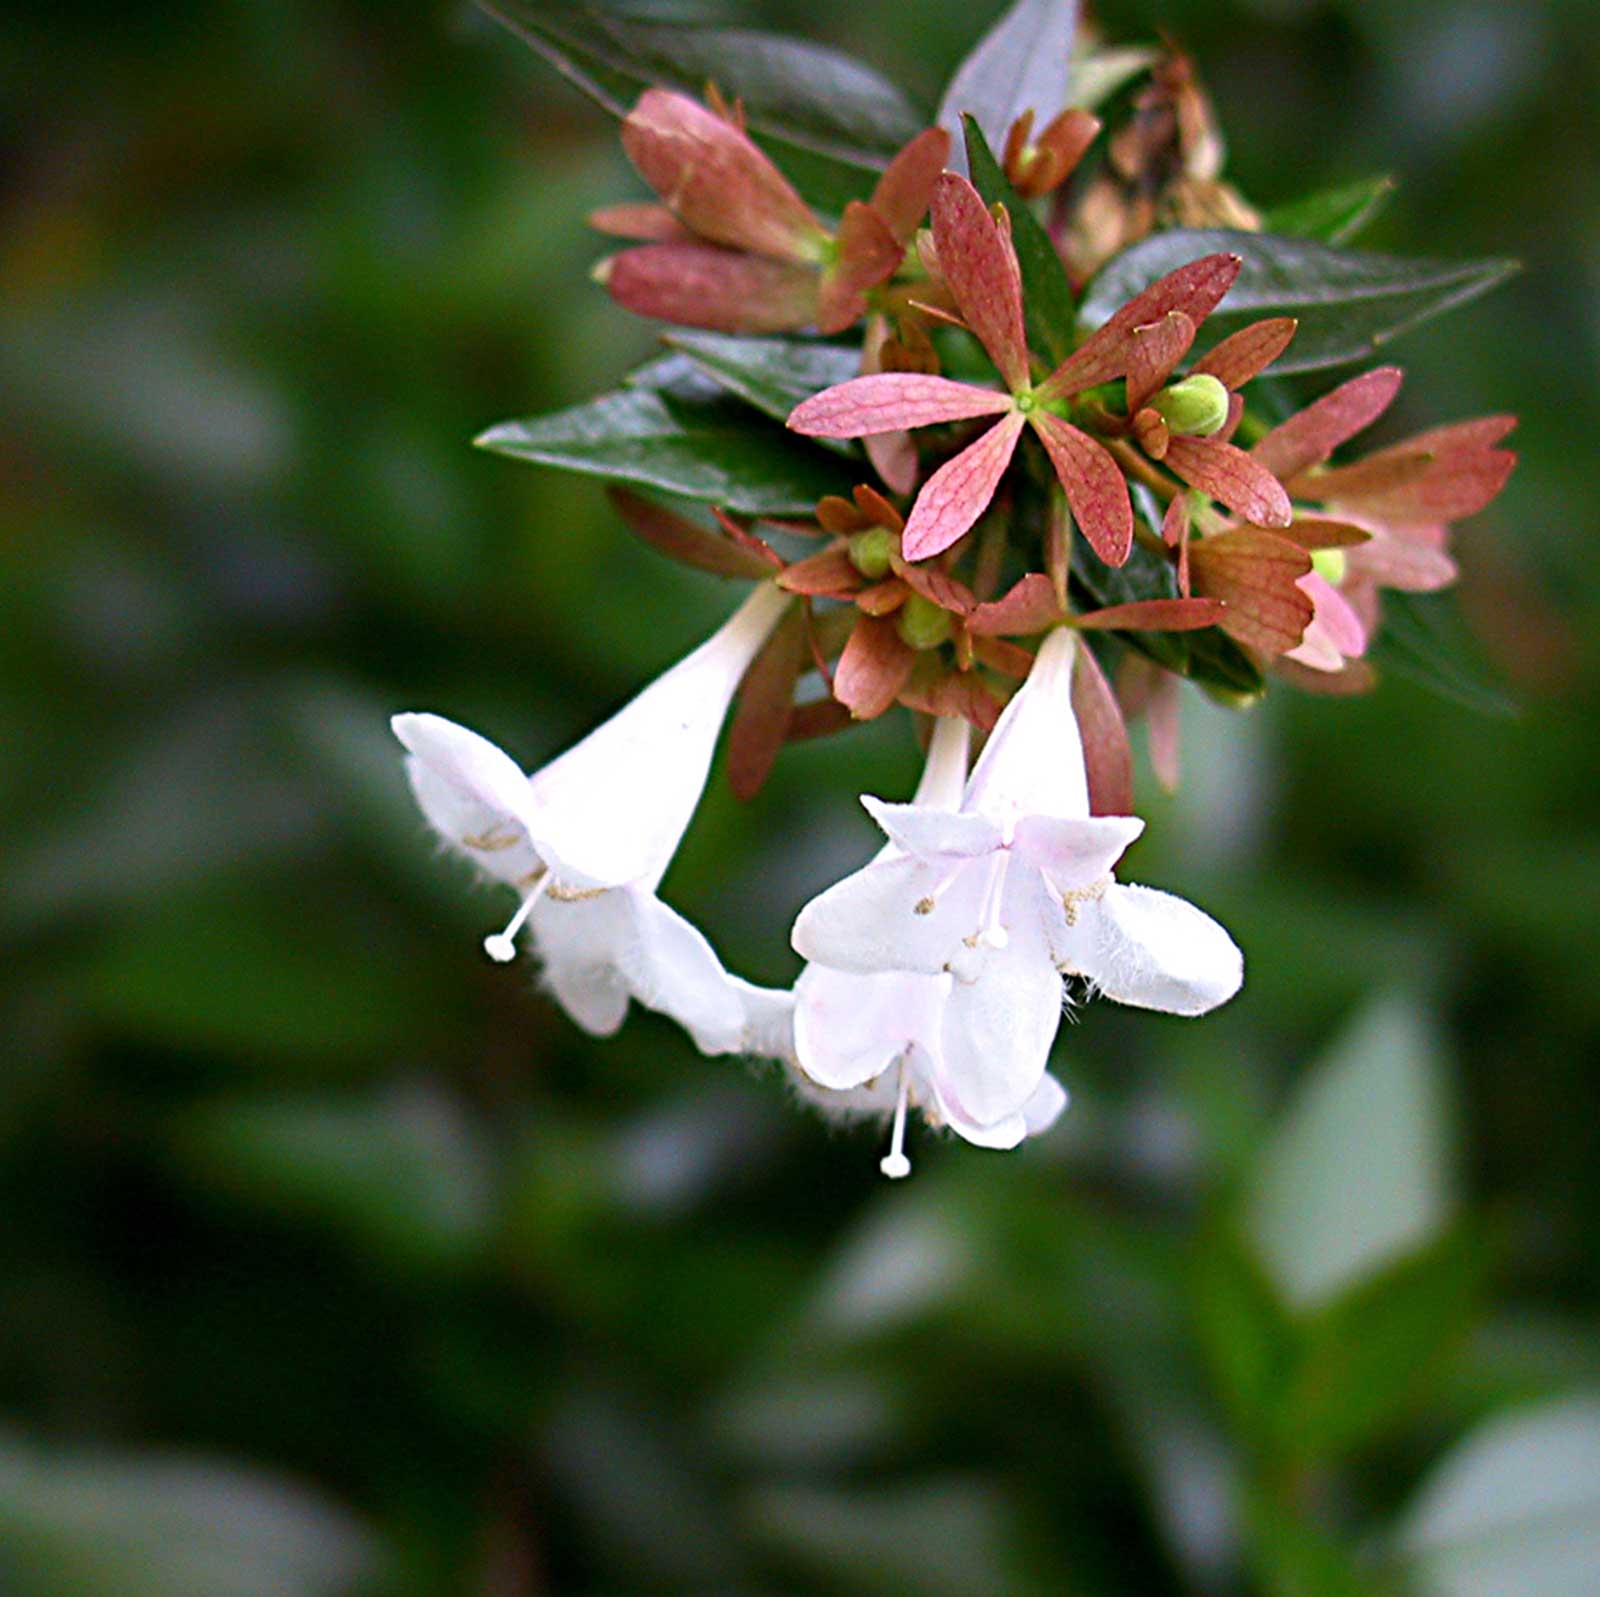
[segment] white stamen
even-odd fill
[[[1005,878],[1010,858],[1009,849],[1002,848],[995,851],[990,861],[985,887],[977,942],[992,949],[1001,949],[1007,946],[1009,937],[1000,919]]]
[[[532,910],[546,891],[551,879],[549,872],[544,871],[502,932],[484,937],[484,949],[495,962],[506,963],[516,958],[516,937]]]
[[[927,894],[913,905],[913,912],[918,915],[927,915],[933,913],[937,906],[939,900],[961,874],[968,862],[964,860],[960,860],[951,866]]]
[[[904,1138],[908,1100],[909,1079],[904,1054],[899,1060],[898,1092],[893,1124],[890,1152],[880,1161],[880,1171],[889,1179],[902,1179],[911,1173],[911,1164],[904,1152]]]

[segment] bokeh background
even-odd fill
[[[1440,255],[1520,254],[1518,282],[1398,345],[1410,375],[1396,426],[1514,408],[1523,463],[1499,503],[1463,531],[1464,604],[1522,712],[1486,717],[1397,678],[1359,703],[1275,696],[1247,716],[1188,704],[1185,788],[1170,800],[1140,777],[1150,827],[1131,872],[1212,908],[1248,950],[1243,996],[1202,1024],[1090,1006],[1057,1047],[1075,1107],[1055,1134],[1008,1157],[919,1137],[912,1182],[882,1182],[875,1133],[830,1129],[738,1063],[704,1061],[654,1016],[597,1045],[478,945],[506,907],[432,850],[405,793],[387,714],[436,707],[541,762],[705,634],[731,595],[629,543],[596,484],[474,452],[484,425],[588,398],[653,345],[590,281],[589,207],[638,193],[605,116],[469,7],[401,0],[21,3],[0,19],[0,1588],[32,1597],[535,1597],[536,1593],[1281,1594],[1577,1597],[1600,1590],[1600,1022],[1595,509],[1600,496],[1600,38],[1586,4],[1347,0],[1105,0],[1107,31],[1134,42],[1164,27],[1197,55],[1232,137],[1232,177],[1261,205],[1386,169],[1402,186],[1367,245]],[[854,794],[908,792],[917,758],[903,721],[788,752],[768,790],[741,810],[717,781],[667,888],[745,974],[787,981],[793,910],[874,846]],[[732,15],[846,45],[930,100],[990,7],[860,0],[846,9],[752,3]]]

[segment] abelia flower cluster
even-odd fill
[[[1156,775],[1177,781],[1178,683],[1210,657],[1259,684],[1261,670],[1334,692],[1369,687],[1381,588],[1426,593],[1453,581],[1449,524],[1486,506],[1510,473],[1506,416],[1436,428],[1351,461],[1335,457],[1396,400],[1399,369],[1368,370],[1289,415],[1254,385],[1294,345],[1296,320],[1275,314],[1207,336],[1245,266],[1237,249],[1198,250],[1063,344],[1059,305],[1108,254],[1174,219],[1259,227],[1256,212],[1221,180],[1221,140],[1191,67],[1168,60],[1093,168],[1100,120],[1082,106],[1027,106],[1009,126],[987,177],[954,171],[948,130],[927,129],[887,162],[869,195],[822,217],[747,132],[739,106],[651,87],[623,121],[623,148],[658,200],[596,212],[597,226],[635,241],[595,273],[618,302],[641,315],[729,335],[804,335],[761,356],[841,354],[858,375],[791,396],[790,437],[826,440],[834,468],[849,460],[854,491],[824,495],[805,516],[740,514],[714,503],[709,524],[626,488],[613,496],[626,523],[662,553],[754,588],[722,629],[576,746],[531,776],[491,742],[434,714],[395,717],[417,803],[445,845],[518,894],[516,912],[485,948],[500,961],[527,947],[558,1002],[591,1034],[610,1035],[634,1001],[680,1022],[702,1052],[779,1059],[802,1097],[834,1114],[887,1121],[886,1175],[904,1176],[909,1112],[978,1146],[1006,1149],[1049,1127],[1067,1100],[1047,1066],[1065,1002],[1087,995],[1197,1017],[1239,990],[1243,959],[1223,927],[1178,896],[1120,883],[1113,872],[1138,835],[1126,720],[1146,715]],[[787,740],[829,734],[900,705],[913,713],[927,759],[910,801],[862,800],[888,839],[879,855],[799,908],[791,940],[804,965],[787,991],[747,984],[659,893],[731,713],[727,766],[737,794],[754,794]],[[1035,303],[1043,271],[1060,278],[1050,305]]]

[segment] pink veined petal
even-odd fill
[[[1132,754],[1123,709],[1091,649],[1082,643],[1076,651],[1071,687],[1071,705],[1080,730],[1091,815],[1097,816],[1128,815],[1133,809]]]
[[[1343,657],[1358,657],[1364,653],[1367,641],[1365,630],[1358,615],[1339,591],[1320,574],[1314,571],[1299,579],[1299,586],[1312,599],[1314,607],[1314,622]]]
[[[1155,322],[1175,310],[1185,313],[1197,328],[1227,293],[1238,274],[1242,259],[1231,254],[1215,254],[1189,263],[1173,271],[1122,307],[1038,387],[1042,398],[1060,399],[1127,373],[1130,338],[1133,328]]]
[[[1293,317],[1278,317],[1253,323],[1224,339],[1197,362],[1192,369],[1194,374],[1214,375],[1231,391],[1241,388],[1275,360],[1290,343],[1299,324]]]
[[[855,438],[1007,412],[1014,406],[1011,396],[940,377],[914,373],[876,373],[852,379],[824,390],[799,404],[788,418],[788,427],[809,437]]]
[[[1020,277],[1013,249],[971,182],[957,174],[945,171],[935,183],[932,205],[932,224],[940,268],[968,327],[978,338],[1013,392],[1026,386],[1029,376]]]
[[[1134,328],[1128,338],[1127,409],[1131,416],[1164,384],[1194,341],[1196,330],[1194,321],[1182,311],[1174,310],[1154,322]]]
[[[1328,458],[1335,448],[1352,438],[1384,413],[1397,395],[1404,375],[1398,367],[1380,367],[1348,380],[1266,434],[1251,451],[1253,459],[1280,479],[1287,480]]]
[[[1517,461],[1516,453],[1496,448],[1481,451],[1437,456],[1421,476],[1391,489],[1351,497],[1367,513],[1396,521],[1449,522],[1477,513],[1488,505],[1504,487]]]
[[[899,636],[893,619],[862,614],[857,616],[834,673],[833,688],[835,696],[857,720],[873,719],[890,708],[916,665],[916,653]]]
[[[699,243],[640,244],[607,260],[596,275],[618,303],[640,315],[677,324],[726,332],[752,334],[793,331],[814,321],[819,279],[814,269]]]
[[[1233,445],[1206,438],[1173,437],[1164,461],[1183,481],[1213,497],[1254,525],[1268,527],[1288,527],[1294,518],[1289,496],[1277,478],[1257,461]]]
[[[1029,418],[1046,450],[1081,530],[1099,557],[1110,566],[1120,566],[1128,559],[1134,536],[1132,507],[1126,482],[1113,457],[1100,443],[1049,412],[1034,410]]]
[[[978,606],[972,611],[967,620],[968,631],[975,636],[997,636],[1020,637],[1043,631],[1065,620],[1065,609],[1059,599],[1052,579],[1039,571],[1025,575],[1000,598]]]
[[[930,558],[951,546],[977,521],[989,504],[1013,454],[1025,417],[1014,411],[935,472],[920,491],[904,530],[902,548],[905,558],[912,561]]]
[[[950,136],[943,128],[932,128],[924,131],[899,151],[878,181],[869,202],[897,239],[908,245],[928,209],[935,182],[947,159],[950,146]]]

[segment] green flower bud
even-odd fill
[[[873,580],[883,579],[891,570],[891,555],[898,550],[898,539],[885,528],[873,527],[851,536],[848,545],[848,557],[856,569],[864,576]]]
[[[912,593],[897,614],[897,631],[902,640],[914,650],[928,650],[939,646],[949,637],[951,629],[950,613],[921,595]]]
[[[1161,390],[1149,402],[1166,423],[1171,433],[1178,436],[1209,436],[1219,431],[1226,423],[1229,411],[1229,392],[1220,380],[1208,374],[1196,374]]]
[[[1331,547],[1310,551],[1314,571],[1334,587],[1339,587],[1343,582],[1347,568],[1347,559],[1346,552],[1343,548]]]

